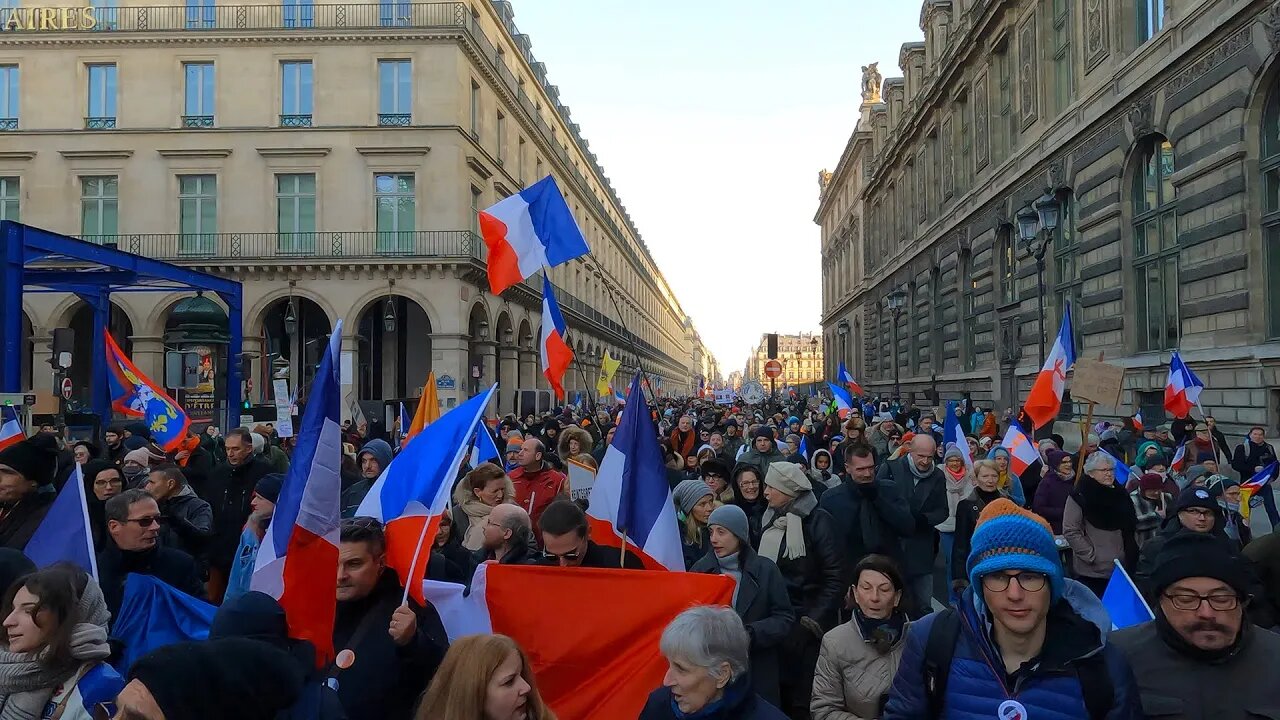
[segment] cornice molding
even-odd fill
[[[411,155],[422,156],[427,155],[431,149],[429,146],[362,146],[354,148],[360,155],[368,157],[377,156]]]
[[[128,149],[116,150],[105,149],[101,150],[66,150],[58,151],[63,158],[70,160],[109,159],[128,159],[134,154],[134,150]],[[30,153],[34,156],[34,152]]]
[[[195,149],[157,149],[156,152],[161,156],[167,158],[225,158],[230,156],[233,151],[231,148],[197,148]]]
[[[300,148],[292,147],[260,147],[256,149],[259,155],[263,157],[323,157],[329,155],[332,149],[329,147],[304,147]]]

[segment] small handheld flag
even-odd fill
[[[83,569],[97,581],[96,550],[93,543],[82,465],[76,464],[73,476],[66,482],[25,547],[23,552],[38,568],[44,568],[59,562],[69,562]]]
[[[482,463],[497,459],[500,460],[500,454],[493,436],[483,420],[478,425],[476,435],[469,458],[469,465],[473,468]]]
[[[1186,364],[1181,358],[1179,352],[1175,350],[1170,361],[1169,371],[1164,392],[1164,407],[1174,418],[1183,418],[1189,416],[1191,408],[1198,404],[1201,391],[1204,389],[1204,384]]]
[[[861,396],[865,394],[863,390],[846,367],[842,360],[838,365],[838,381],[848,386],[851,393]]]
[[[25,435],[16,408],[9,405],[0,405],[0,451],[24,439]]]
[[[833,396],[833,406],[841,419],[848,415],[853,406],[853,400],[848,391],[828,381],[827,385]]]
[[[1029,393],[1023,409],[1032,420],[1034,428],[1039,428],[1052,420],[1059,412],[1066,379],[1066,374],[1075,363],[1074,335],[1069,302],[1065,305],[1058,335],[1050,352]]]
[[[567,327],[555,297],[549,278],[544,273],[540,355],[542,371],[558,399],[565,397],[563,378],[574,357],[574,351],[566,344]]]
[[[944,428],[944,439],[946,443],[954,444],[961,453],[966,466],[970,468],[974,465],[968,442],[962,430],[955,402],[949,402]]]
[[[1134,413],[1132,420],[1134,428],[1139,432],[1142,432],[1144,429],[1144,425],[1140,409]]]
[[[1113,560],[1114,568],[1101,600],[1111,620],[1113,631],[1154,620],[1154,614],[1134,583],[1118,560]]]

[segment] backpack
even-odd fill
[[[930,630],[924,652],[924,686],[929,708],[929,718],[941,718],[950,668],[961,630],[961,617],[953,607],[938,612]],[[1104,661],[1096,654],[1082,660],[1075,668],[1081,687],[1085,707],[1091,720],[1105,720],[1114,704],[1114,689]]]

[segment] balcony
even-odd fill
[[[103,130],[116,128],[116,118],[113,116],[89,116],[85,118],[85,129],[90,130]]]
[[[18,118],[15,117],[11,118],[0,118],[0,131],[17,130],[18,128]]]
[[[214,117],[211,115],[184,115],[182,118],[182,124],[184,128],[193,129],[214,128]]]
[[[280,127],[295,128],[307,128],[312,127],[312,114],[280,114],[279,119]]]
[[[123,234],[108,236],[82,236],[83,240],[97,244],[112,245],[123,251],[160,260],[237,264],[247,262],[340,261],[344,260],[446,258],[484,260],[484,242],[468,231],[416,231],[394,232],[361,231],[357,232],[272,233],[219,233]]]
[[[371,3],[268,5],[221,5],[190,8],[183,5],[85,8],[85,16],[52,28],[53,32],[87,33],[100,32],[215,31],[305,29],[369,29],[391,27],[432,28],[456,28],[469,26],[470,12],[466,4],[453,2],[424,3],[383,1]],[[33,12],[36,8],[16,8],[12,14],[11,29],[19,34],[42,23]],[[51,29],[47,27],[39,35],[48,35]]]
[[[411,115],[407,113],[378,113],[378,125],[384,127],[408,127],[411,122]]]

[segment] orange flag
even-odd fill
[[[409,428],[405,430],[401,442],[401,448],[408,444],[409,440],[429,424],[440,417],[439,403],[435,376],[432,370],[428,375],[417,407]]]

